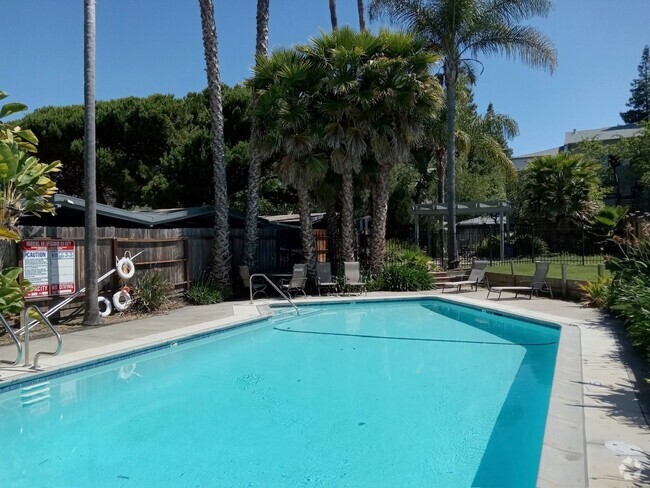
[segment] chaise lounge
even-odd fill
[[[550,262],[536,262],[536,269],[531,281],[525,280],[521,283],[530,283],[530,286],[515,286],[495,287],[489,288],[487,298],[489,298],[491,292],[499,293],[497,300],[501,299],[501,293],[505,291],[514,292],[516,297],[521,293],[529,293],[529,299],[531,299],[534,293],[538,298],[540,293],[549,293],[551,299],[553,296],[552,288],[545,282],[550,266]]]

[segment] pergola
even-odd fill
[[[500,243],[500,257],[502,261],[505,257],[504,220],[504,215],[512,213],[513,209],[508,201],[502,200],[495,201],[469,202],[456,202],[456,215],[483,215],[498,214],[501,238]],[[412,207],[412,212],[415,218],[415,228],[416,242],[419,242],[419,216],[427,216],[438,217],[444,219],[447,215],[449,207],[447,203],[425,203],[423,204],[417,204]]]

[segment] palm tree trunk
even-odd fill
[[[342,261],[354,261],[354,214],[353,181],[353,169],[347,164],[342,173],[342,184],[340,193],[341,201],[341,228],[340,251],[340,256]]]
[[[380,163],[374,185],[372,188],[372,227],[370,237],[370,251],[369,264],[371,272],[375,275],[380,273],[384,265],[386,229],[389,194],[389,184],[391,165],[384,163]]]
[[[256,40],[256,55],[262,55],[266,56],[268,52],[269,19],[269,6],[270,0],[257,0],[257,10],[256,21],[257,25]]]
[[[456,85],[458,70],[453,60],[449,61],[449,56],[445,62],[445,80],[447,112],[447,195],[448,212],[447,221],[448,243],[448,268],[455,269],[458,265],[458,252],[456,238],[456,200],[455,177],[455,125]]]
[[[249,148],[250,155],[248,185],[246,223],[243,262],[253,272],[255,268],[255,258],[257,249],[258,233],[259,195],[261,180],[261,169],[262,159],[254,147],[253,143],[259,136],[259,125],[255,117],[252,122],[250,143]],[[256,56],[268,56],[268,38],[269,6],[270,0],[257,0],[257,24],[256,47]]]
[[[338,268],[339,254],[338,246],[339,240],[339,229],[336,205],[336,199],[334,198],[328,202],[326,215],[328,238],[327,242],[328,250],[328,259],[331,264],[333,272],[336,272]]]
[[[365,31],[366,29],[364,10],[364,4],[363,0],[357,0],[358,11],[359,17],[359,21],[360,31]]]
[[[88,326],[94,326],[99,324],[98,293],[97,249],[96,184],[96,141],[95,116],[95,0],[85,0],[84,5],[84,124],[84,185],[85,207],[85,248],[84,271],[84,285],[86,289],[84,299],[84,310],[83,325]]]
[[[330,14],[332,29],[335,30],[338,28],[336,9],[336,0],[329,0],[329,6]]]
[[[220,77],[218,58],[217,36],[214,18],[214,11],[213,0],[199,0],[201,15],[204,52],[207,70],[208,88],[210,99],[212,126],[211,130],[212,141],[215,203],[214,239],[212,249],[211,277],[216,284],[227,290],[230,286],[230,250],[228,216],[228,204],[224,147],[223,119]]]
[[[308,264],[308,274],[310,278],[315,276],[316,262],[316,258],[315,247],[311,217],[311,213],[309,191],[304,188],[297,188],[300,222],[300,229],[303,254],[303,260]]]
[[[445,203],[445,160],[447,156],[445,149],[440,149],[436,151],[437,177],[437,191],[438,203]]]

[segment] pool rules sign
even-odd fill
[[[25,298],[71,294],[75,292],[75,241],[55,240],[27,240],[22,242],[23,266],[24,278],[30,281],[32,285],[32,291],[27,294]]]

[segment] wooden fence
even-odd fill
[[[122,257],[127,250],[133,256],[144,250],[135,260],[137,271],[132,283],[137,283],[138,275],[149,269],[159,270],[171,284],[180,289],[189,287],[190,283],[206,277],[209,269],[213,236],[213,228],[137,229],[103,227],[98,229],[98,274],[102,274],[115,267],[115,257]],[[256,263],[256,269],[262,272],[290,271],[294,264],[303,261],[298,228],[267,228],[260,229]],[[83,227],[59,227],[25,226],[21,228],[24,239],[59,239],[75,241],[75,281],[77,290],[84,286],[85,232]],[[244,229],[230,229],[233,277],[237,276],[237,267],[240,263],[243,249]],[[19,265],[21,253],[17,245],[0,247],[0,257],[3,267]],[[327,254],[327,232],[317,228],[314,232],[318,261],[325,261]],[[99,287],[107,291],[117,289],[120,284],[115,273],[112,278],[102,283]]]

